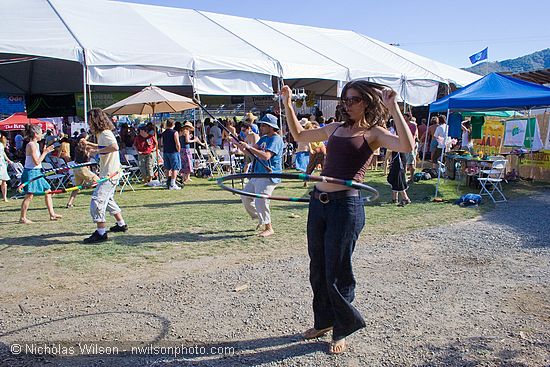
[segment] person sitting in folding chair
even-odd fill
[[[84,167],[73,168],[75,186],[79,186],[85,184],[90,184],[100,179],[98,176],[92,172],[88,166],[82,166]],[[75,164],[81,164],[90,162],[90,152],[92,148],[92,142],[89,146],[85,138],[81,138],[78,143],[75,149]],[[74,202],[80,190],[76,190],[71,193],[66,207],[70,208],[74,207]]]

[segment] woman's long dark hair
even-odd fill
[[[349,81],[344,87],[341,94],[342,105],[345,105],[343,100],[346,96],[347,89],[354,89],[359,93],[366,104],[365,111],[364,111],[366,123],[359,123],[359,127],[367,128],[369,129],[375,126],[385,127],[385,123],[390,113],[383,103],[381,97],[381,90],[389,87],[376,83],[370,82],[363,80]],[[343,108],[342,112],[344,119],[344,126],[348,127],[354,125],[355,123]]]
[[[114,124],[111,121],[106,113],[102,109],[98,108],[94,108],[88,111],[88,122],[91,130],[93,134],[98,134],[105,130],[114,130],[115,128]]]

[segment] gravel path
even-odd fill
[[[306,342],[298,334],[311,325],[310,292],[307,273],[308,261],[305,254],[295,254],[254,263],[218,266],[225,260],[202,259],[197,262],[200,271],[180,271],[97,288],[2,307],[0,318],[0,366],[220,366],[550,366],[550,191],[504,204],[477,220],[415,232],[405,236],[370,237],[357,248],[354,261],[357,286],[355,304],[366,319],[367,327],[348,338],[350,345],[349,351],[341,356],[326,355],[328,337]],[[119,347],[118,355],[96,354],[90,356],[14,356],[7,349],[10,343],[29,340],[65,341],[100,344]],[[159,348],[145,356],[121,351],[139,345],[137,341],[156,344]],[[176,356],[154,354],[181,345],[196,353]]]

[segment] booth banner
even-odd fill
[[[15,95],[0,93],[0,114],[10,115],[17,112],[25,112],[25,97],[22,95]]]
[[[523,166],[532,166],[550,169],[550,154],[543,152],[538,152],[536,153],[526,154],[524,158],[520,160],[520,164]]]
[[[527,130],[525,143],[525,147],[533,151],[540,151],[543,147],[543,143],[541,138],[540,133],[539,125],[535,117],[534,119],[531,119]],[[535,132],[531,135],[530,132]]]
[[[92,108],[105,108],[125,98],[129,97],[133,93],[123,92],[92,92],[91,95],[92,106],[88,105],[88,109]],[[75,93],[74,97],[75,101],[76,109],[77,116],[84,118],[84,102],[83,93]]]
[[[515,147],[523,147],[526,135],[527,119],[515,119],[506,121],[505,126],[505,131],[504,146]]]

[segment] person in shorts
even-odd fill
[[[167,189],[172,190],[181,190],[181,187],[176,184],[176,179],[181,167],[181,160],[180,153],[181,147],[179,139],[179,133],[174,128],[176,122],[172,119],[168,119],[166,122],[166,128],[162,134],[163,153],[164,167],[166,171],[167,183]]]

